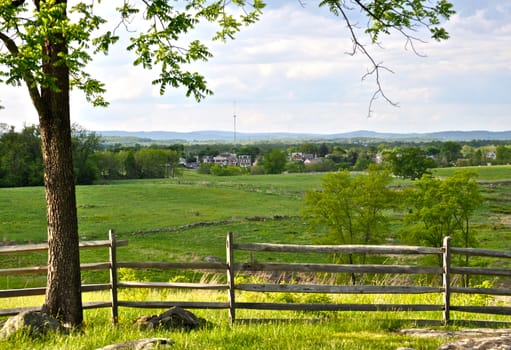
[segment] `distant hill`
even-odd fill
[[[511,131],[494,132],[490,131],[447,131],[428,133],[383,133],[371,131],[360,130],[346,133],[328,134],[300,133],[246,133],[236,132],[236,142],[263,141],[294,140],[342,140],[365,139],[398,140],[409,141],[413,140],[422,141],[432,140],[447,141],[495,140],[511,140]],[[172,141],[179,142],[234,142],[234,133],[227,131],[205,131],[183,132],[161,131],[99,131],[95,132],[111,142],[116,139],[121,139],[130,140],[130,142]]]

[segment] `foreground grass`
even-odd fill
[[[141,310],[122,308],[120,314],[120,324],[112,328],[108,309],[86,310],[83,330],[69,335],[51,335],[35,340],[23,336],[19,336],[6,340],[0,340],[0,349],[95,349],[110,344],[143,338],[156,337],[170,338],[175,342],[174,349],[356,349],[395,349],[399,347],[412,347],[418,349],[435,349],[448,339],[431,339],[400,335],[397,331],[400,327],[410,327],[411,323],[403,323],[393,315],[379,315],[374,318],[362,313],[313,313],[245,311],[242,316],[251,318],[268,317],[275,318],[275,321],[256,322],[230,326],[226,310],[209,311],[205,310],[192,311],[199,317],[205,318],[210,324],[206,328],[192,331],[139,330],[134,324],[134,320],[139,316],[159,313],[164,310]],[[403,313],[398,313],[396,317],[403,317]],[[288,319],[281,322],[277,319]]]
[[[249,322],[241,322],[231,326],[229,322],[227,310],[191,310],[194,314],[208,321],[208,327],[188,332],[180,330],[139,330],[134,322],[139,316],[158,314],[165,310],[157,310],[119,308],[119,325],[112,327],[109,309],[85,310],[83,330],[69,335],[50,335],[34,340],[22,335],[6,340],[0,340],[0,349],[80,349],[85,350],[99,348],[110,344],[151,337],[171,338],[175,342],[174,349],[352,349],[396,349],[400,347],[409,347],[417,349],[437,349],[440,345],[450,340],[446,338],[422,338],[399,333],[400,329],[416,327],[415,320],[440,320],[441,312],[407,312],[403,311],[383,312],[320,312],[238,310],[237,319],[253,320]],[[237,296],[238,301],[310,302],[315,298],[321,297],[323,301],[351,303],[394,303],[398,304],[417,303],[441,303],[441,296],[435,295],[327,295],[316,296],[309,294],[271,293],[245,293]],[[226,293],[218,292],[161,291],[151,290],[131,289],[122,291],[119,300],[144,300],[161,301],[165,300],[190,301],[227,301]],[[11,303],[21,306],[41,305],[43,297],[26,297],[0,300],[0,308],[6,307]],[[84,302],[109,300],[108,292],[84,293]],[[454,302],[458,305],[466,303],[481,305],[488,303],[501,302],[493,300],[469,300],[473,296],[466,296]],[[493,316],[494,321],[511,321],[510,316]],[[467,319],[467,315],[453,313],[453,319]],[[468,318],[486,320],[486,315],[472,316]],[[451,326],[447,329],[457,329]]]
[[[398,335],[376,326],[374,322],[361,324],[359,320],[348,319],[341,321],[330,322],[326,321],[310,324],[305,324],[301,322],[269,323],[230,326],[226,324],[216,324],[207,329],[188,332],[178,331],[139,331],[131,324],[125,323],[113,329],[111,325],[96,318],[94,324],[86,325],[83,332],[69,336],[57,335],[51,335],[35,341],[22,337],[7,341],[0,341],[0,348],[45,350],[54,349],[81,349],[85,350],[94,349],[111,344],[137,339],[154,337],[169,338],[174,341],[173,349],[203,350],[209,349],[339,349],[394,350],[401,346],[419,349],[437,349],[446,339],[429,339]]]

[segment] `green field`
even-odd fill
[[[511,166],[507,165],[495,165],[491,166],[466,167],[450,168],[438,168],[433,170],[433,176],[446,177],[452,175],[453,172],[460,170],[466,169],[474,172],[478,174],[478,180],[483,181],[511,181]]]
[[[322,174],[289,174],[275,175],[218,177],[187,171],[182,178],[172,179],[125,181],[115,181],[98,185],[77,187],[77,198],[80,240],[107,239],[109,230],[114,228],[119,239],[127,239],[130,245],[119,250],[119,259],[135,261],[142,259],[161,261],[172,260],[181,261],[200,260],[207,256],[225,258],[225,237],[227,232],[234,232],[239,242],[312,243],[316,237],[309,233],[301,215],[305,190],[320,189]],[[495,181],[481,186],[485,201],[476,213],[473,225],[482,248],[502,248],[502,242],[511,242],[510,221],[508,217],[511,212],[511,184],[504,182],[511,179],[511,167],[507,166],[474,167],[480,174],[479,181]],[[0,239],[5,242],[27,243],[46,241],[46,229],[44,189],[39,187],[26,188],[0,188]],[[88,250],[83,252],[82,261],[102,259],[105,254]],[[435,174],[447,176],[456,170],[435,169]],[[14,262],[12,257],[6,264],[26,264],[26,259],[17,257]],[[395,184],[408,184],[411,182],[396,179]],[[44,264],[45,258],[42,253],[39,261]],[[388,237],[394,237],[396,232],[389,232]]]
[[[322,174],[290,174],[263,176],[216,177],[186,171],[183,177],[176,179],[124,181],[77,187],[79,226],[81,240],[107,239],[109,229],[114,229],[119,239],[127,239],[130,245],[118,249],[118,258],[122,261],[201,261],[210,256],[225,260],[225,235],[230,231],[235,233],[237,241],[249,242],[312,243],[316,237],[308,232],[301,214],[304,191],[321,188]],[[110,328],[108,310],[90,310],[85,313],[85,332],[71,337],[50,338],[30,346],[26,338],[0,342],[0,348],[63,349],[92,349],[111,343],[131,339],[157,336],[174,338],[177,349],[306,349],[312,346],[318,349],[395,349],[400,346],[421,349],[436,349],[445,339],[426,339],[397,335],[394,329],[408,326],[397,319],[418,318],[414,315],[388,313],[384,314],[340,313],[327,313],[311,315],[318,323],[292,322],[229,326],[226,311],[197,310],[197,314],[213,322],[212,328],[195,332],[142,332],[133,329],[132,322],[137,316],[157,311],[125,309],[121,310],[121,325],[117,329]],[[474,168],[480,173],[479,180],[489,182],[482,185],[484,204],[476,213],[474,223],[480,246],[487,248],[509,249],[511,240],[511,183],[511,167]],[[0,239],[6,243],[42,242],[46,240],[44,189],[40,188],[0,188]],[[0,264],[4,267],[45,264],[45,253],[16,256],[0,256]],[[19,278],[0,276],[0,289],[44,285],[46,276]],[[103,261],[107,259],[107,251],[83,250],[82,262]],[[106,277],[84,272],[83,277],[85,283],[96,282]],[[270,315],[281,318],[311,318],[310,315],[281,313]],[[437,169],[434,175],[447,177],[453,170]],[[13,300],[0,299],[0,307],[12,307]],[[153,272],[147,271],[137,276],[142,279],[153,279]],[[34,301],[15,300],[16,306],[33,305]],[[217,298],[217,295],[185,295],[192,298]],[[191,277],[168,273],[166,280]],[[255,312],[248,317],[268,317],[268,312],[260,314]],[[174,295],[158,295],[167,298],[182,297]],[[396,184],[409,184],[396,179]],[[141,294],[135,297],[149,297]],[[162,278],[155,273],[154,278]]]
[[[298,215],[304,191],[320,187],[320,175],[245,176],[222,178],[186,172],[183,178],[178,179],[127,181],[91,186],[77,186],[77,200],[80,234],[82,239],[106,238],[109,229],[114,229],[120,234],[174,228],[197,222],[228,221],[239,222],[245,218],[256,217],[289,216]],[[37,242],[46,240],[44,189],[40,188],[15,188],[13,189],[0,189],[0,206],[2,225],[0,229],[0,238],[5,241],[12,240],[19,242]]]

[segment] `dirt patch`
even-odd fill
[[[418,337],[433,338],[474,338],[487,337],[506,336],[511,335],[511,329],[506,328],[500,329],[478,328],[472,329],[450,330],[422,329],[403,329],[398,331],[400,334]]]

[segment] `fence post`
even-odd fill
[[[229,314],[231,326],[235,321],[235,301],[234,278],[234,266],[233,246],[232,248],[233,240],[233,232],[228,232],[226,240],[226,249],[227,271],[228,295],[229,310]]]
[[[451,263],[450,252],[450,237],[448,236],[444,238],[443,245],[443,279],[442,277],[444,291],[443,298],[443,322],[446,326],[450,321],[450,293],[451,295],[450,288],[451,288],[450,283],[450,267]]]
[[[115,326],[118,322],[118,307],[117,284],[117,272],[116,243],[116,239],[114,230],[109,230],[110,250],[109,248],[110,268],[110,279],[111,305],[111,310],[112,322]]]

